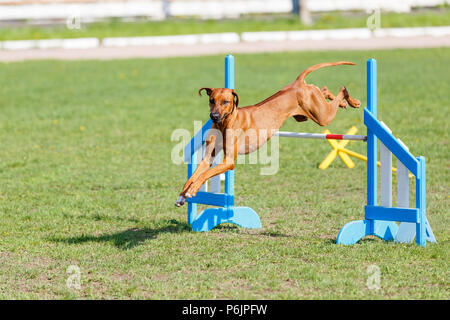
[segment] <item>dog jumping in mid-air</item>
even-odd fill
[[[327,125],[335,118],[338,108],[346,108],[348,103],[351,107],[358,108],[361,102],[351,97],[343,85],[336,96],[331,93],[326,86],[321,89],[313,85],[305,83],[305,77],[310,73],[320,68],[341,65],[354,65],[354,63],[343,61],[317,64],[308,68],[299,75],[296,80],[265,100],[254,105],[238,108],[239,99],[238,95],[233,89],[219,88],[201,88],[198,92],[200,96],[203,89],[209,97],[210,114],[213,124],[206,140],[206,151],[204,157],[193,174],[184,185],[175,206],[182,206],[188,198],[195,196],[198,191],[206,181],[212,177],[233,169],[238,154],[246,154],[256,150],[269,140],[274,133],[279,129],[287,118],[294,117],[296,121],[301,122],[311,119],[321,126]],[[225,151],[223,161],[215,167],[211,167],[214,158],[221,150]],[[212,132],[221,132],[220,139]],[[250,131],[254,136],[249,139]]]

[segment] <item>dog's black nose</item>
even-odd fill
[[[220,119],[220,114],[216,112],[212,112],[211,114],[210,112],[210,118],[214,121],[216,121]]]

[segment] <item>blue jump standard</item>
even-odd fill
[[[367,204],[365,208],[365,220],[353,221],[346,224],[339,232],[336,243],[348,245],[354,244],[364,237],[370,235],[376,236],[387,241],[404,238],[412,239],[411,234],[405,235],[400,234],[399,227],[394,221],[416,223],[415,233],[416,237],[416,243],[421,246],[426,246],[427,241],[437,243],[426,217],[425,163],[425,158],[421,156],[416,158],[395,138],[377,118],[377,61],[371,58],[367,62],[367,107],[364,111],[364,123],[367,128]],[[379,139],[416,178],[416,208],[407,208],[385,207],[377,205],[377,139]]]
[[[220,224],[225,223],[232,223],[245,228],[261,228],[261,222],[259,217],[255,211],[248,207],[234,207],[234,170],[230,170],[225,173],[225,178],[224,193],[215,193],[199,191],[196,196],[186,200],[188,203],[188,223],[191,227],[192,231],[208,231]],[[197,166],[197,152],[201,152],[208,132],[212,125],[212,121],[208,120],[202,128],[187,145],[184,150],[185,160],[188,164],[188,178],[192,175]],[[235,78],[234,59],[232,55],[225,56],[225,88],[234,89],[235,87],[234,82]],[[219,208],[209,208],[203,211],[197,217],[197,204],[203,204],[216,206]]]

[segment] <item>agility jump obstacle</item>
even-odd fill
[[[367,62],[367,106],[364,110],[364,123],[367,128],[367,136],[354,135],[356,127],[343,135],[327,133],[321,134],[288,132],[278,131],[275,135],[283,137],[318,139],[326,139],[332,144],[334,157],[330,156],[331,162],[337,154],[345,161],[349,150],[342,151],[344,145],[333,145],[333,140],[344,140],[345,144],[350,140],[367,141],[367,204],[365,208],[365,219],[347,223],[339,232],[336,242],[340,244],[350,245],[356,243],[365,236],[374,235],[387,241],[392,240],[399,242],[413,242],[415,236],[417,245],[426,246],[426,241],[437,242],[426,217],[425,172],[425,158],[422,156],[415,158],[401,141],[393,136],[391,130],[381,121],[377,120],[377,85],[376,60],[370,58]],[[221,193],[221,184],[219,175],[208,180],[208,191],[205,183],[195,197],[187,198],[188,206],[187,221],[193,231],[208,231],[222,223],[232,223],[245,228],[261,228],[261,222],[256,212],[248,207],[234,207],[234,170],[230,170],[225,173],[224,189]],[[184,150],[185,160],[188,164],[188,178],[192,175],[202,157],[207,134],[213,123],[209,119],[186,146]],[[234,89],[234,57],[228,54],[225,58],[225,88]],[[392,207],[392,153],[398,159],[397,172],[397,207]],[[416,208],[409,208],[409,172],[416,177]],[[197,216],[197,204],[213,205],[219,208],[208,208]],[[380,167],[380,205],[378,205],[377,170],[377,163]],[[380,139],[380,162],[377,161],[377,143]],[[396,221],[400,222],[400,226],[396,225]]]

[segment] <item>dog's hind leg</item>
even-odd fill
[[[345,99],[351,107],[355,108],[359,108],[361,104],[360,101],[350,96],[346,88],[344,86],[344,97]]]
[[[325,86],[323,86],[321,90],[321,92],[325,98],[326,99],[333,100],[337,99],[336,98],[330,90]],[[339,105],[341,108],[345,108],[347,107],[347,103],[343,100]]]
[[[350,106],[354,108],[358,108],[360,105],[360,101],[350,96],[346,88],[344,86],[344,96],[345,102],[343,99],[339,105],[342,108],[346,108],[347,104],[345,101],[347,101]],[[333,100],[337,98],[330,92],[326,86],[323,86],[321,90],[322,93],[326,99]]]
[[[297,94],[299,105],[303,110],[307,116],[309,118],[321,126],[327,125],[333,120],[336,115],[338,108],[344,99],[345,95],[345,87],[341,87],[335,99],[329,102],[327,101],[321,91],[316,87],[312,85],[308,85],[309,89],[305,95],[305,91],[299,91]]]

